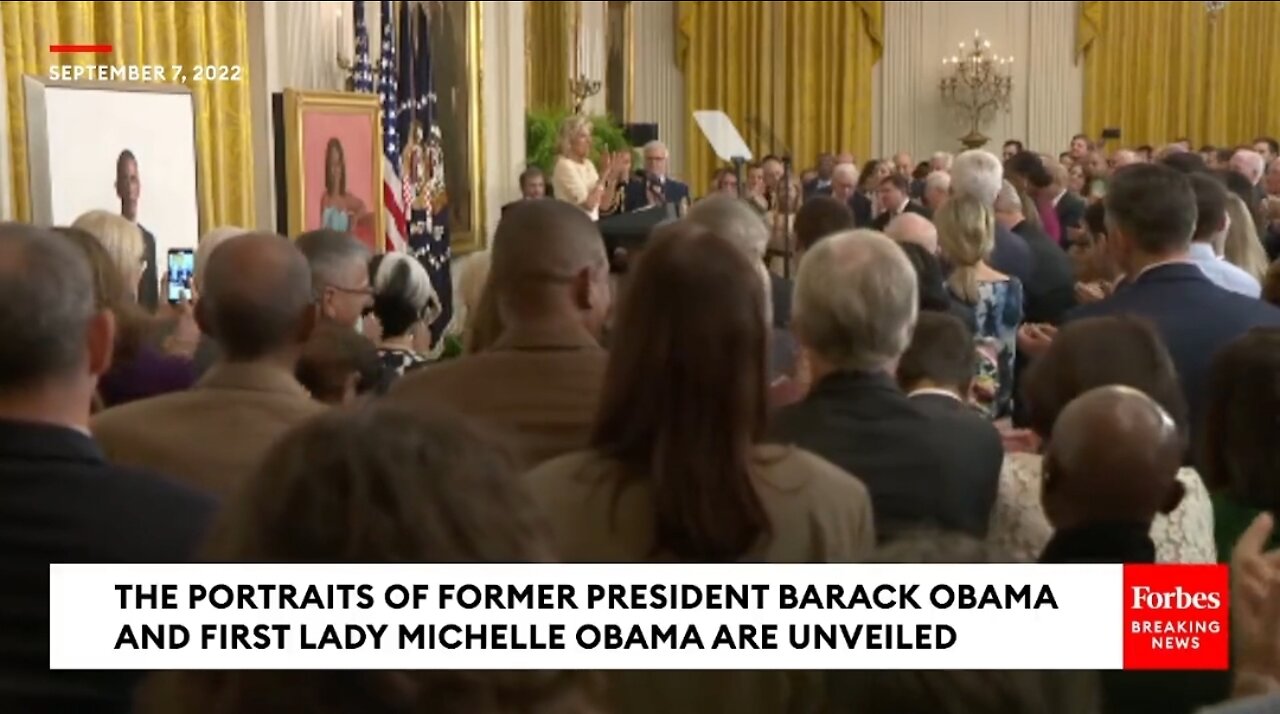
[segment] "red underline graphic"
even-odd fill
[[[54,44],[49,46],[50,53],[108,53],[112,51],[112,45],[108,44]]]

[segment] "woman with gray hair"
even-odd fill
[[[436,319],[441,311],[441,306],[427,271],[417,259],[405,253],[393,252],[373,257],[370,263],[370,281],[373,291],[373,313],[381,325],[382,337],[378,345],[378,356],[383,366],[384,378],[389,382],[402,376],[409,370],[427,363],[429,359],[420,352],[415,342],[416,333],[423,334],[423,327]]]

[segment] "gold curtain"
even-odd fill
[[[255,226],[248,42],[245,2],[47,2],[9,1],[1,3],[9,125],[9,140],[13,171],[13,205],[16,219],[26,221],[31,219],[26,147],[25,105],[22,88],[22,75],[33,74],[47,78],[51,64],[108,65],[160,65],[166,68],[181,64],[195,99],[201,232],[218,225]],[[194,65],[225,65],[240,68],[240,81],[192,81]],[[55,44],[111,44],[112,53],[50,55],[48,46]]]
[[[1213,20],[1200,2],[1141,2],[1113,0],[1082,2],[1078,37],[1085,64],[1085,131],[1095,136],[1105,127],[1120,127],[1125,145],[1162,144],[1187,136],[1196,144],[1231,145],[1250,142],[1259,135],[1280,135],[1280,72],[1271,71],[1280,64],[1280,46],[1274,42],[1280,35],[1280,2],[1232,2]]]
[[[688,111],[720,109],[730,115],[757,156],[790,147],[797,170],[810,164],[820,151],[849,151],[866,158],[871,148],[872,70],[882,51],[882,2],[713,2],[681,1],[677,8],[677,62],[684,73]],[[686,177],[695,188],[706,185],[719,162],[691,117],[686,120]],[[781,145],[770,146],[769,127]]]
[[[571,71],[570,58],[572,53],[573,7],[576,3],[559,0],[526,1],[526,81],[527,103],[531,109],[572,109],[572,104],[569,89]]]

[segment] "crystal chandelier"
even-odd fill
[[[1012,88],[1012,79],[1009,72],[1014,59],[990,53],[990,42],[983,39],[976,29],[971,46],[959,42],[959,50],[964,54],[943,59],[944,70],[950,70],[950,74],[941,80],[940,87],[943,103],[952,110],[958,123],[969,128],[969,134],[960,139],[967,148],[975,148],[985,145],[989,140],[980,130],[994,118],[997,111],[1009,111]]]
[[[1206,11],[1209,15],[1210,19],[1216,19],[1219,14],[1224,10],[1228,3],[1227,0],[1205,0],[1204,4]]]

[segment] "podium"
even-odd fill
[[[598,227],[603,237],[612,273],[625,273],[628,264],[643,248],[654,229],[677,219],[677,206],[668,204],[602,218],[598,223]]]

